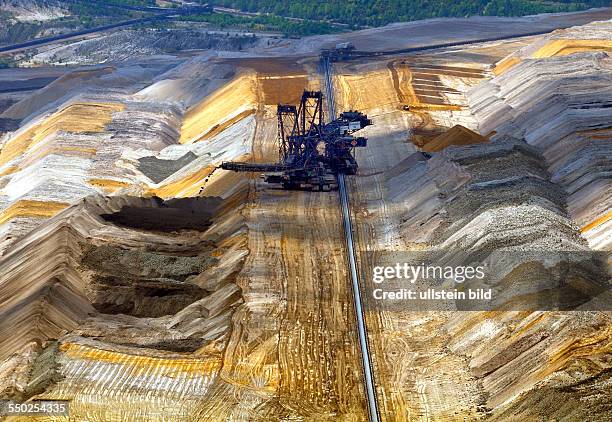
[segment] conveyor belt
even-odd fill
[[[346,240],[348,261],[352,285],[354,303],[357,321],[358,337],[362,360],[365,385],[365,390],[368,408],[370,422],[377,422],[380,420],[378,406],[374,384],[374,377],[368,345],[367,334],[356,260],[355,255],[352,225],[350,216],[349,197],[346,187],[344,174],[337,174],[342,213],[344,230]],[[333,120],[335,117],[335,105],[333,93],[333,86],[331,78],[331,65],[328,58],[323,58],[322,61],[323,70],[325,75],[325,83],[327,92],[328,112],[329,118]]]

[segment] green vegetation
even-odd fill
[[[155,6],[155,0],[73,0],[61,2],[61,7],[67,11],[69,15],[46,21],[17,22],[10,12],[0,12],[0,46],[18,43],[34,39],[43,36],[99,26],[150,15],[151,13],[142,11],[125,9],[119,6]],[[46,7],[46,2],[39,0],[31,0],[31,7]]]
[[[269,13],[279,16],[338,22],[349,24],[353,27],[360,26],[381,26],[392,22],[407,21],[436,17],[458,17],[478,15],[517,16],[542,13],[576,11],[594,7],[609,6],[610,0],[585,0],[581,1],[563,0],[328,0],[324,1],[302,0],[213,0],[211,4],[238,9],[244,11]]]
[[[330,33],[339,31],[339,29],[325,22],[317,22],[294,20],[272,15],[262,15],[250,17],[225,14],[214,13],[212,14],[207,14],[189,15],[181,17],[180,20],[187,21],[208,22],[215,26],[222,28],[236,28],[254,31],[269,31],[280,32],[288,36],[295,35],[308,35]]]
[[[235,28],[250,31],[269,31],[282,33],[288,36],[301,36],[336,32],[368,26],[381,26],[392,22],[409,21],[435,17],[458,17],[478,15],[503,16],[516,16],[541,13],[577,11],[593,7],[609,6],[611,0],[393,0],[194,0],[200,3],[208,3],[252,13],[246,16],[227,13],[207,13],[184,15],[177,19],[184,21],[206,22],[223,29]],[[69,12],[68,16],[44,22],[16,22],[9,13],[0,12],[0,45],[18,43],[49,34],[94,27],[147,16],[154,16],[153,12],[134,9],[140,7],[156,6],[156,0],[67,0],[61,4]],[[159,22],[147,23],[147,27],[170,26],[169,22]],[[43,0],[32,0],[33,5],[45,6]]]
[[[66,3],[66,7],[72,15],[77,16],[83,25],[86,27],[99,24],[101,20],[106,21],[102,23],[115,22],[136,18],[142,16],[143,12],[123,9],[119,7],[114,7],[110,5],[113,4],[127,3],[124,1],[110,1],[106,4],[101,2],[89,2],[78,1]],[[137,7],[141,4],[135,4]]]
[[[0,57],[0,69],[7,69],[5,68],[15,67],[15,63],[11,58],[7,57]]]

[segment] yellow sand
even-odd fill
[[[378,70],[362,74],[352,75],[341,74],[335,76],[335,84],[339,87],[338,91],[341,95],[340,103],[350,108],[362,111],[387,105],[397,106],[399,101],[391,76],[388,70]]]
[[[612,51],[612,40],[598,39],[587,40],[573,39],[557,39],[548,43],[537,51],[531,56],[534,58],[541,58],[557,56],[563,56],[579,52],[592,51]]]
[[[392,66],[391,68],[392,72],[397,74],[398,83],[399,97],[403,104],[408,106],[413,110],[435,110],[439,111],[446,110],[461,110],[460,106],[448,104],[438,104],[428,103],[421,100],[416,93],[413,86],[413,73],[408,66],[402,66],[398,68]]]
[[[0,225],[16,217],[33,217],[48,218],[55,215],[69,206],[69,204],[60,202],[48,201],[26,200],[18,200],[2,212],[0,214]]]
[[[609,220],[612,219],[612,211],[609,211],[609,212],[600,217],[588,224],[584,226],[580,229],[582,233],[584,233],[593,229],[603,224]]]
[[[389,63],[388,66],[394,87],[397,93],[397,96],[401,104],[407,106],[412,110],[438,111],[451,110],[461,110],[461,106],[449,104],[439,104],[429,103],[425,100],[422,100],[416,93],[413,86],[413,80],[414,76],[412,71],[407,65],[399,66],[395,66],[395,63]]]
[[[77,133],[94,132],[100,132],[104,131],[107,124],[111,122],[112,118],[112,113],[123,110],[125,105],[116,103],[75,103],[64,108],[57,112],[25,131],[15,136],[7,142],[0,152],[0,165],[5,164],[16,157],[25,152],[51,134],[61,131]]]
[[[548,366],[543,367],[540,372],[543,378],[570,365],[581,365],[590,364],[606,357],[612,352],[612,330],[609,325],[595,332],[590,336],[566,340],[565,344],[557,349],[555,354],[549,357]]]
[[[429,152],[438,152],[450,146],[468,145],[472,144],[490,142],[487,138],[460,125],[455,125],[450,129],[427,143],[422,148],[423,150]]]
[[[226,129],[230,127],[244,118],[251,115],[255,113],[255,109],[247,109],[235,116],[227,120],[220,124],[214,126],[207,132],[202,136],[197,139],[197,141],[201,141],[209,139],[224,131]]]
[[[181,179],[169,183],[156,188],[147,189],[146,194],[152,196],[157,196],[165,199],[169,198],[184,197],[189,197],[197,195],[204,183],[204,179],[212,173],[216,168],[212,166],[204,167],[195,172],[188,175]]]
[[[263,76],[259,75],[258,80],[260,90],[263,94],[263,102],[265,105],[288,104],[296,104],[300,101],[302,93],[307,87],[309,83],[307,75],[294,75],[272,76]]]
[[[62,343],[59,350],[66,355],[69,359],[89,360],[108,363],[121,364],[131,367],[135,376],[138,370],[142,372],[150,371],[152,367],[167,371],[165,375],[170,375],[178,377],[183,373],[192,374],[204,374],[211,373],[218,370],[220,366],[220,362],[218,358],[186,358],[171,357],[167,358],[136,355],[97,349],[72,343]]]
[[[580,52],[591,51],[612,51],[612,40],[598,39],[589,40],[579,39],[556,39],[549,42],[534,53],[531,58],[543,58],[568,55]],[[522,60],[519,56],[511,55],[498,62],[492,72],[497,76],[501,75],[514,66],[522,62]]]
[[[248,110],[255,110],[257,103],[257,86],[254,74],[243,74],[210,95],[205,100],[189,109],[185,116],[181,130],[180,143],[192,143],[206,138],[208,133],[221,126],[235,117]]]
[[[2,171],[0,171],[0,177],[1,177],[17,172],[19,169],[19,167],[14,165],[8,167]]]
[[[129,186],[129,183],[110,179],[91,179],[88,181],[90,185],[97,187],[101,189],[107,193],[113,193],[122,188]]]
[[[494,76],[498,76],[502,74],[522,61],[520,57],[516,56],[508,56],[496,64],[493,70]]]
[[[457,105],[436,104],[422,103],[417,104],[408,104],[411,110],[420,110],[443,111],[453,111],[462,110],[464,107]]]

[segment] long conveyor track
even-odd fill
[[[374,375],[369,352],[367,334],[360,286],[355,253],[352,224],[350,215],[349,201],[349,197],[345,181],[345,175],[341,173],[337,174],[340,200],[347,251],[348,260],[353,292],[354,303],[357,322],[359,345],[361,353],[363,367],[365,386],[365,390],[368,408],[370,422],[377,422],[380,420],[374,384]],[[322,64],[325,80],[325,84],[328,112],[330,119],[335,119],[335,106],[333,88],[331,77],[331,64],[328,58],[322,58]]]

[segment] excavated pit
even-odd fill
[[[217,169],[221,161],[271,162],[277,158],[275,105],[294,102],[304,89],[320,89],[317,57],[306,58],[290,43],[269,51],[296,56],[226,58],[195,53],[69,73],[10,107],[2,117],[21,121],[21,130],[8,134],[6,147],[0,155],[0,241],[0,397],[69,399],[74,420],[134,421],[251,420],[364,420],[367,414],[337,194],[272,190],[257,178]],[[605,22],[547,36],[454,48],[400,58],[374,58],[334,63],[336,110],[359,109],[375,121],[362,132],[369,145],[356,153],[360,172],[349,180],[356,250],[366,294],[370,287],[368,275],[379,253],[404,251],[426,253],[442,263],[485,259],[492,250],[506,249],[532,255],[515,255],[496,287],[506,292],[498,310],[466,312],[458,306],[425,312],[366,305],[366,320],[382,419],[476,420],[605,419],[609,413],[611,320],[606,305],[606,261],[582,262],[570,256],[609,250],[609,109],[610,63]],[[359,48],[407,41],[400,25],[355,35]],[[596,40],[588,43],[554,41],[584,33]],[[566,284],[552,287],[542,281],[562,273]],[[547,262],[533,250],[556,252],[561,256]],[[384,31],[397,32],[397,40],[385,40]],[[516,57],[503,58],[527,45]]]
[[[244,194],[239,190],[227,199],[208,197],[167,200],[127,196],[107,197],[90,197],[62,212],[19,241],[3,259],[0,286],[11,286],[10,279],[19,279],[23,287],[17,292],[0,288],[0,296],[5,303],[0,332],[27,330],[4,345],[1,351],[6,360],[0,374],[13,380],[0,390],[3,397],[21,399],[48,394],[55,396],[58,391],[86,385],[75,380],[71,367],[75,362],[65,354],[68,349],[93,345],[99,353],[105,350],[120,350],[117,360],[128,359],[134,353],[146,356],[155,353],[188,355],[171,357],[166,365],[173,366],[173,360],[192,359],[191,354],[209,346],[218,347],[226,341],[233,313],[242,300],[241,291],[234,282],[246,254],[242,219],[235,205]],[[19,263],[32,245],[37,245],[46,252],[28,261],[27,269]],[[49,263],[60,269],[47,274],[45,267]],[[59,339],[58,343],[47,345],[51,339]],[[15,324],[17,320],[25,321],[26,325]],[[27,329],[34,324],[39,330]],[[46,254],[54,257],[49,261]]]
[[[90,288],[95,292],[92,296],[92,304],[99,312],[113,314],[119,313],[137,316],[157,317],[176,313],[188,305],[206,296],[207,292],[198,286],[186,281],[187,277],[194,277],[218,262],[210,253],[214,250],[214,245],[207,245],[208,252],[201,251],[200,255],[192,256],[186,255],[197,251],[181,251],[179,256],[138,250],[123,249],[109,244],[86,248],[81,265],[94,272]]]
[[[170,232],[182,230],[206,230],[211,224],[211,217],[217,212],[223,201],[219,198],[183,198],[164,200],[154,196],[145,206],[138,206],[124,205],[119,211],[112,214],[102,214],[101,217],[105,220],[121,226],[137,229]]]

